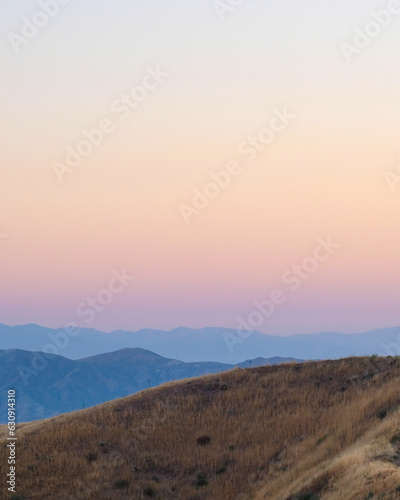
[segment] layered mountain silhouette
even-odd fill
[[[150,351],[139,348],[126,349],[73,361],[61,356],[15,349],[0,351],[0,399],[5,402],[8,389],[16,389],[17,407],[17,421],[21,422],[46,418],[99,404],[114,399],[130,395],[149,387],[157,386],[165,382],[232,370],[236,365],[213,362],[196,362],[188,363],[163,357]],[[239,363],[239,367],[260,366],[300,360],[275,357],[271,360],[260,358]],[[3,404],[0,423],[5,423],[7,408]]]
[[[264,334],[259,332],[247,332],[241,337],[236,330],[221,328],[205,328],[198,330],[181,327],[170,331],[162,331],[149,329],[132,332],[119,330],[110,333],[106,333],[91,329],[71,331],[61,328],[57,330],[34,325],[16,326],[12,327],[0,324],[0,349],[22,349],[30,351],[49,351],[73,359],[78,359],[127,348],[141,348],[156,352],[162,356],[189,362],[209,360],[210,361],[235,364],[247,359],[251,359],[261,356],[267,358],[275,356],[308,359],[336,359],[341,357],[369,355],[400,355],[400,327],[373,330],[365,333],[344,334],[331,332],[312,334],[302,334],[285,337]]]

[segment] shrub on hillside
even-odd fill
[[[379,419],[384,419],[387,415],[387,410],[385,409],[381,409],[383,410],[379,411],[378,415],[377,415]]]
[[[125,489],[129,487],[129,481],[127,480],[120,480],[114,483],[114,487],[117,489]]]
[[[196,441],[198,445],[202,446],[206,446],[206,445],[210,444],[211,440],[210,436],[206,435],[201,435],[203,436],[199,436]]]
[[[391,437],[390,442],[392,444],[396,444],[400,443],[400,433],[398,434],[396,434]]]
[[[86,457],[87,462],[90,464],[98,459],[98,454],[94,452],[89,452],[88,454],[87,452],[85,459]]]
[[[150,487],[146,487],[143,491],[144,495],[148,496],[149,497],[155,497],[156,493],[154,489]]]
[[[196,477],[196,481],[195,485],[198,487],[207,486],[208,484],[208,482],[207,477],[205,473],[198,473]]]

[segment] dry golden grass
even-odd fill
[[[120,499],[245,500],[249,499],[298,500],[400,499],[400,426],[398,409],[400,400],[400,358],[351,358],[340,360],[284,365],[240,370],[172,383],[90,409],[18,427],[17,492],[29,499]],[[0,461],[0,477],[6,477],[5,461]],[[0,429],[0,440],[4,439],[4,429]],[[399,440],[391,439],[399,433]]]

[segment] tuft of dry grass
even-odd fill
[[[119,499],[246,500],[250,499],[295,500],[352,500],[400,498],[400,450],[399,405],[400,359],[373,357],[263,367],[232,371],[168,384],[86,410],[60,416],[49,420],[18,426],[17,467],[17,492],[29,499]],[[0,461],[0,477],[6,477],[6,462]],[[4,446],[5,429],[0,427],[0,440]]]

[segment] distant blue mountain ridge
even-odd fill
[[[334,359],[355,355],[400,355],[400,327],[379,329],[361,333],[344,334],[332,332],[327,332],[312,334],[299,334],[285,337],[265,334],[255,331],[242,333],[228,328],[213,328],[193,329],[182,327],[167,331],[148,329],[137,331],[128,331],[118,330],[108,333],[92,329],[52,329],[36,325],[10,326],[0,324],[0,349],[19,349],[31,351],[43,351],[60,355],[72,359],[78,359],[127,348],[141,348],[156,352],[161,356],[178,359],[187,362],[209,361],[236,364],[246,359],[252,359],[261,356],[265,358],[276,356],[306,359]]]
[[[72,360],[55,354],[49,357],[46,353],[14,349],[0,351],[0,401],[6,401],[8,389],[16,390],[17,421],[21,422],[47,418],[60,414],[96,405],[116,398],[130,395],[147,388],[156,386],[166,382],[209,374],[216,374],[236,368],[244,368],[302,361],[297,359],[274,357],[270,359],[259,358],[245,361],[237,365],[212,362],[197,362],[187,363],[174,359],[169,359],[142,348],[127,348],[78,360]],[[7,405],[0,405],[0,424],[7,421]]]

